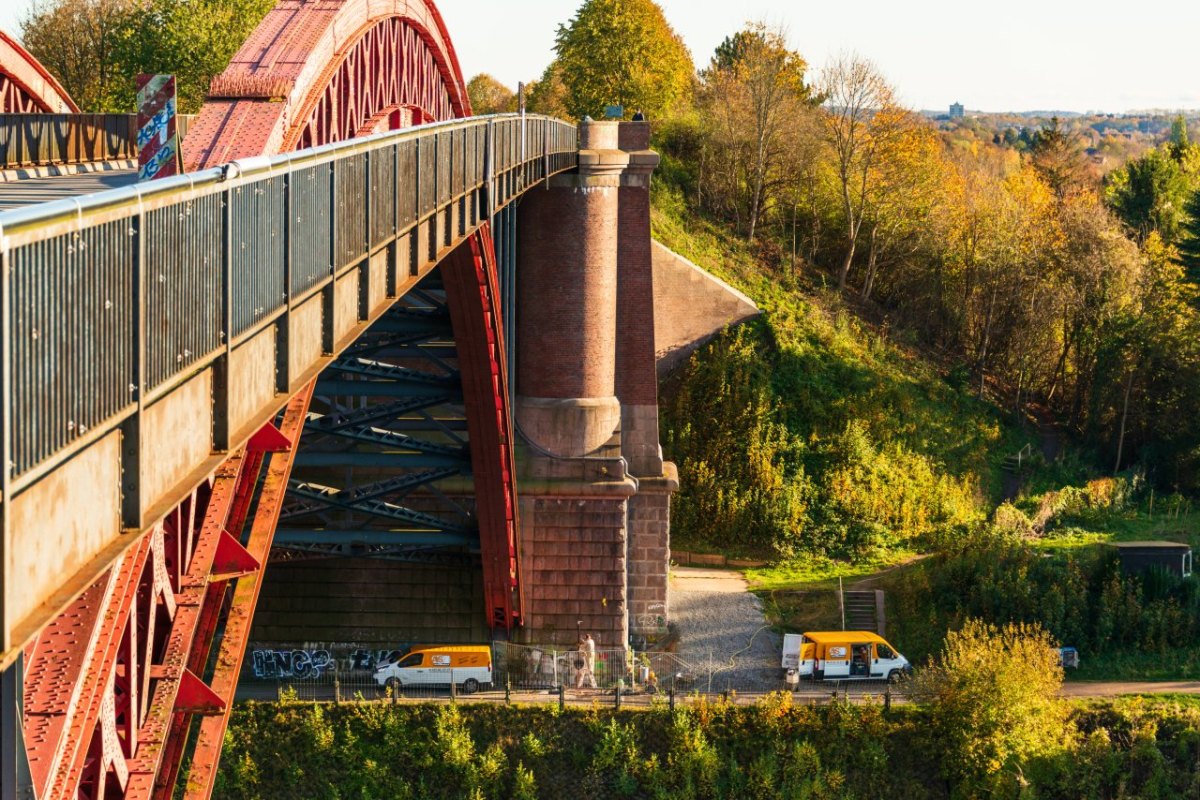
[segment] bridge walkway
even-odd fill
[[[137,168],[123,168],[55,176],[34,177],[0,182],[0,212],[12,209],[131,186],[137,182]]]

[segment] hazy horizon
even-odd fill
[[[1200,26],[1200,4],[1143,3],[1137,16],[1130,17],[1127,5],[1104,0],[1053,0],[1028,17],[948,0],[918,0],[906,4],[860,0],[851,19],[841,6],[812,4],[800,10],[788,0],[747,0],[738,6],[714,0],[659,0],[670,23],[686,42],[698,67],[703,66],[718,43],[751,19],[785,27],[791,43],[816,71],[829,57],[850,50],[875,61],[909,106],[923,110],[947,109],[955,101],[982,113],[1016,113],[1040,110],[1079,113],[1128,113],[1144,110],[1200,110],[1200,56],[1189,39]],[[582,0],[520,0],[521,14],[513,15],[512,4],[481,3],[477,0],[437,0],[455,45],[465,78],[486,71],[514,89],[518,81],[535,80],[552,58],[555,29],[574,14]],[[0,26],[16,34],[19,21],[35,0],[9,0],[0,11]],[[503,42],[520,42],[517,47],[497,47]]]

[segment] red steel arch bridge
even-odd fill
[[[656,625],[665,625],[666,502],[675,481],[658,448],[649,259],[648,181],[656,162],[645,125],[574,124],[532,115],[473,117],[449,33],[430,0],[280,0],[220,76],[184,141],[187,175],[0,212],[0,508],[3,797],[67,798],[208,796],[267,564],[346,556],[419,562],[467,558],[482,573],[484,625],[500,638],[530,628],[555,637],[579,617],[617,644],[631,633],[632,609],[662,595]],[[74,111],[64,92],[14,41],[0,36],[6,113]],[[512,388],[517,368],[528,391]],[[649,563],[649,580],[631,577]]]

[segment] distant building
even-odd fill
[[[965,112],[964,107],[961,103],[955,102],[949,106],[949,117],[952,119],[963,119]]]

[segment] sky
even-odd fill
[[[944,109],[957,100],[970,110],[993,111],[1045,110],[1118,112],[1146,109],[1200,109],[1200,49],[1194,42],[1200,27],[1200,4],[1194,0],[1042,0],[1036,3],[986,3],[968,0],[658,0],[671,24],[682,36],[698,66],[706,64],[717,43],[752,19],[786,29],[790,43],[815,69],[838,53],[852,52],[871,59],[898,90],[903,101],[916,109]],[[556,26],[569,20],[582,0],[438,0],[466,78],[486,71],[514,89],[518,81],[536,79],[552,57]],[[11,32],[34,0],[0,0],[0,25]]]

